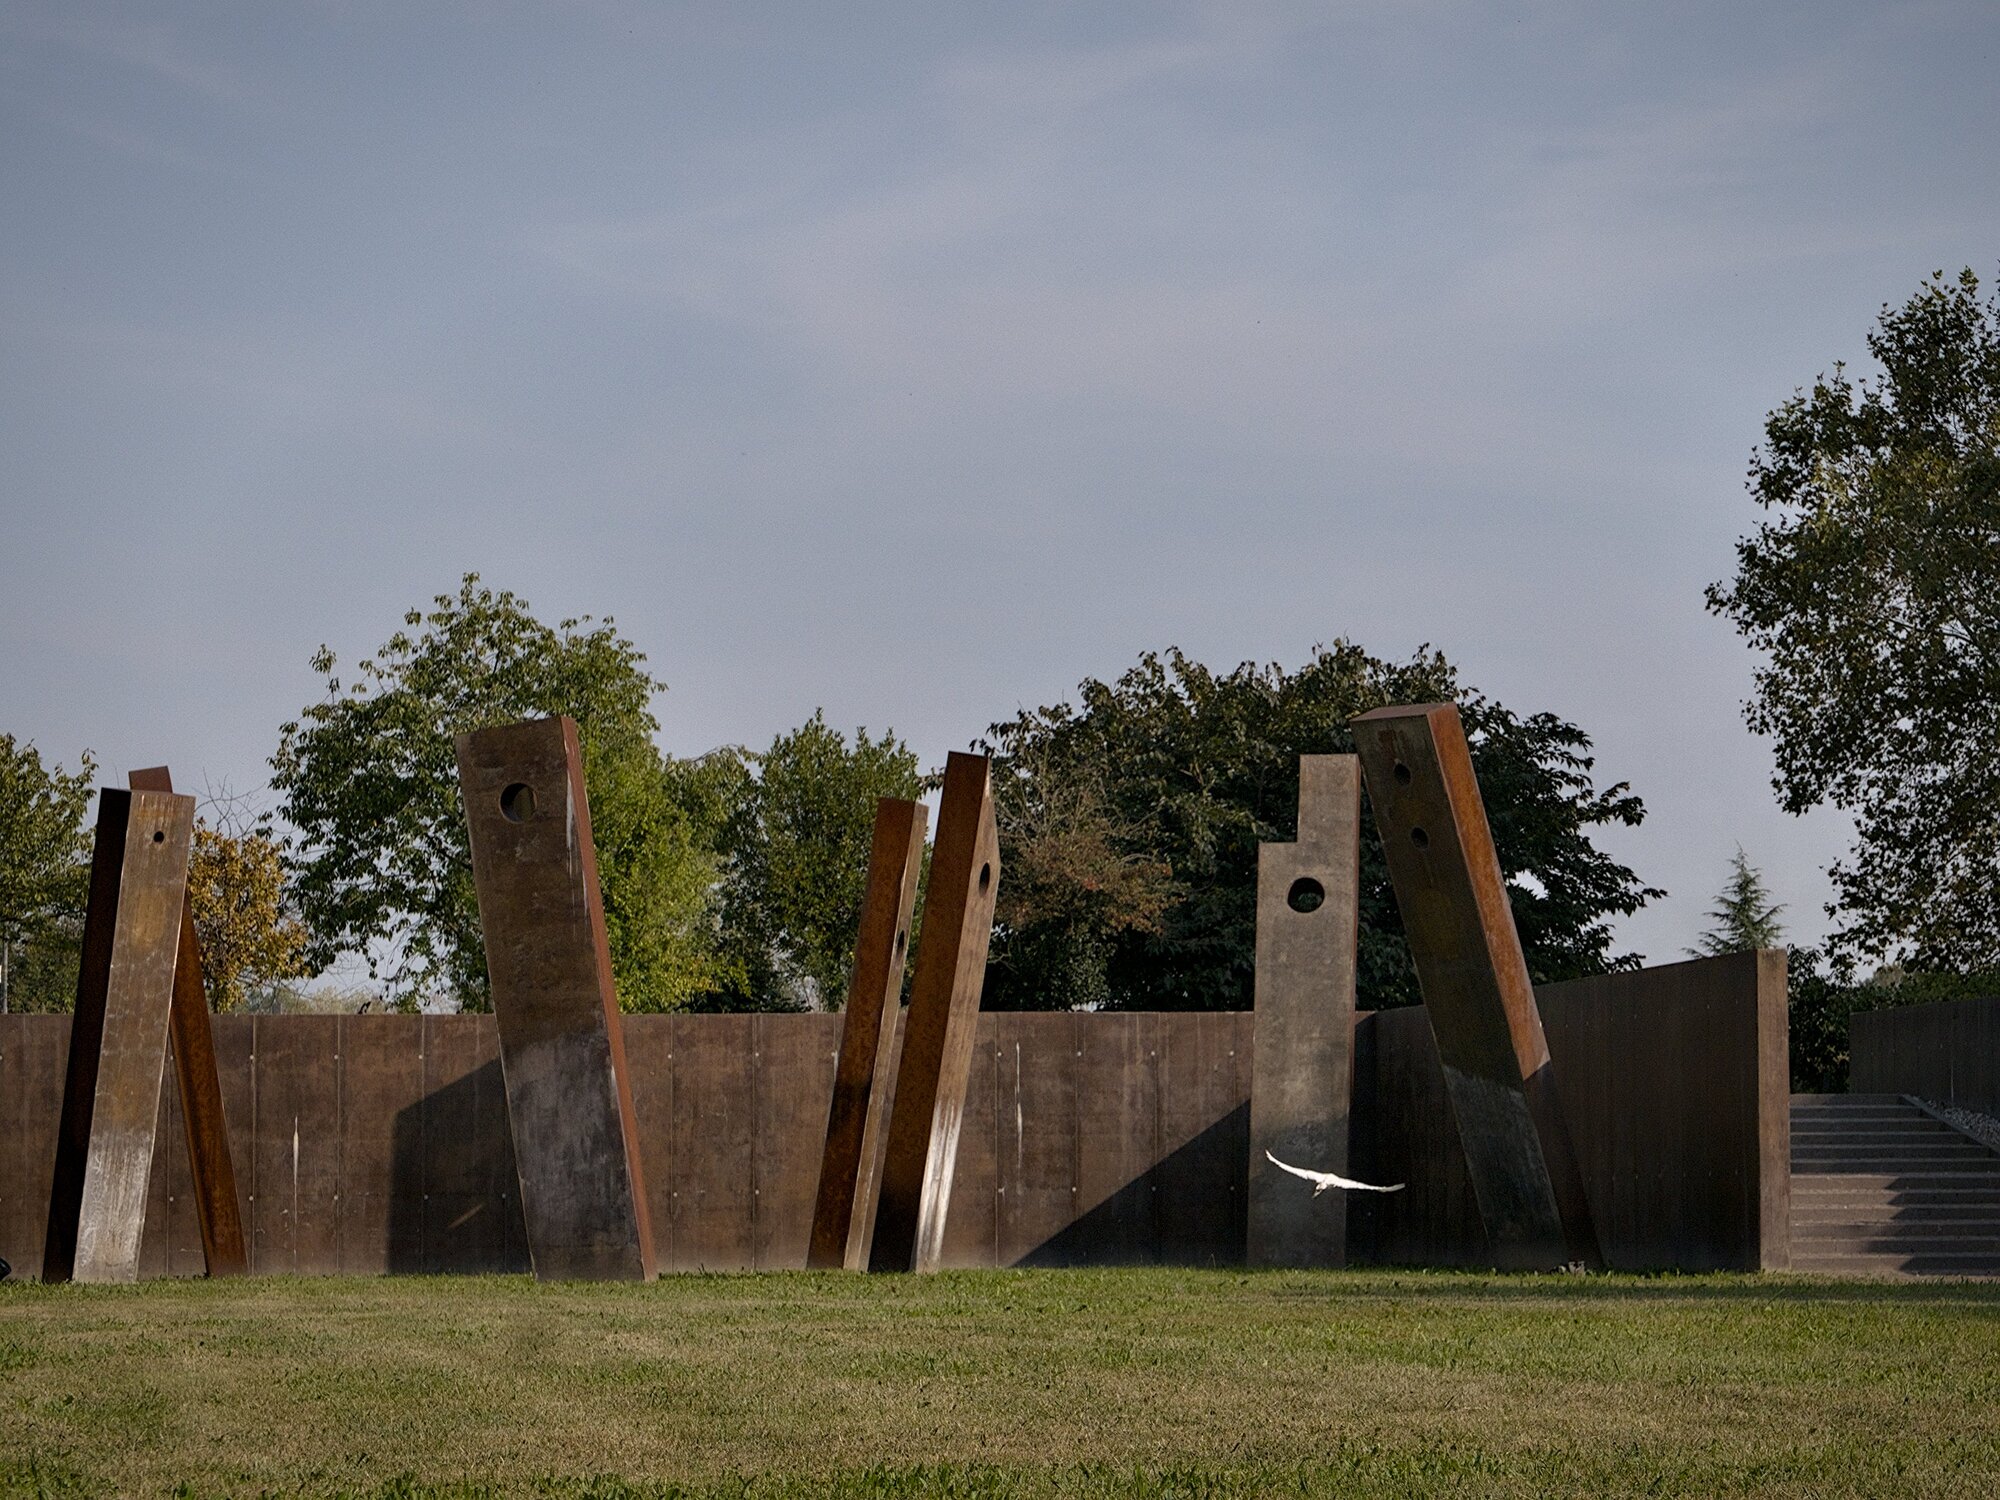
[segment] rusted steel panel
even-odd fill
[[[1322,1192],[1271,1163],[1270,1157],[1310,1170],[1348,1174],[1348,1126],[1358,918],[1360,767],[1353,755],[1301,755],[1296,843],[1264,843],[1259,850],[1254,1001],[1256,1018],[1248,1171],[1247,1261],[1254,1266],[1339,1266],[1345,1263],[1347,1194],[1339,1189]]]
[[[425,1269],[517,1273],[532,1269],[502,1065],[499,1032],[494,1017],[477,1015],[423,1016],[424,1092],[416,1112],[422,1147],[421,1201],[416,1205]]]
[[[336,1274],[341,1270],[339,1220],[341,1097],[338,1072],[339,1016],[255,1016],[255,1098],[248,1197],[252,1268],[258,1274],[313,1275]]]
[[[998,1053],[998,1260],[1004,1266],[1066,1259],[1058,1237],[1078,1219],[1080,1017],[1070,1012],[996,1014],[994,1050]]]
[[[1457,710],[1444,704],[1376,710],[1352,724],[1403,925],[1425,999],[1458,1127],[1493,1250],[1510,1265],[1545,1267],[1567,1262],[1602,1263],[1581,1174],[1577,1167],[1534,995]]]
[[[953,752],[947,761],[923,927],[903,1039],[870,1260],[871,1271],[927,1271],[939,1265],[1000,873],[1000,857],[990,789],[990,761],[985,757]]]
[[[40,1277],[51,1198],[51,1174],[63,1101],[70,1017],[0,1015],[0,1256],[11,1262],[14,1276],[25,1279]]]
[[[999,1168],[1001,1120],[998,1078],[1002,1065],[997,1039],[1003,1015],[983,1011],[978,1018],[953,1180],[952,1199],[939,1260],[940,1269],[989,1268],[996,1265],[1001,1203]],[[1014,1076],[1008,1063],[1007,1081]]]
[[[1357,1059],[1367,1058],[1367,1074],[1357,1076],[1355,1092],[1357,1117],[1366,1103],[1370,1128],[1356,1134],[1353,1164],[1365,1180],[1405,1183],[1402,1192],[1368,1196],[1367,1255],[1378,1263],[1453,1266],[1494,1265],[1492,1254],[1437,1055],[1432,1025],[1422,1006],[1377,1012],[1363,1017],[1357,1029]]]
[[[183,902],[170,1022],[178,1111],[190,1163],[189,1193],[208,1275],[217,1276],[244,1274],[248,1269],[247,1247],[214,1046],[201,952],[190,897]],[[172,793],[170,768],[161,766],[133,771],[128,778],[131,790]]]
[[[1853,1013],[1850,1018],[1851,1086],[1854,1092],[1903,1094],[2000,1117],[2000,997],[1968,999]]]
[[[757,1086],[752,1015],[688,1016],[680,1020],[674,1053],[675,1089],[673,1270],[748,1270],[755,1264],[756,1202],[753,1189],[756,1166]]]
[[[906,966],[908,942],[925,842],[927,811],[921,803],[882,797],[877,802],[871,852],[813,1210],[807,1265],[813,1269],[866,1269],[872,1242],[872,1217],[857,1210],[876,1200],[878,1172],[896,1060],[892,1044]]]
[[[418,1177],[420,1163],[398,1161],[398,1150],[414,1147],[420,1138],[399,1132],[396,1125],[406,1112],[419,1107],[425,1090],[422,1027],[401,1016],[356,1014],[336,1018],[336,1057],[339,1094],[338,1173],[332,1205],[335,1231],[335,1259],[342,1274],[355,1275],[417,1269],[421,1264],[421,1245],[397,1244],[391,1232],[409,1221],[398,1221],[393,1206],[393,1184]]]
[[[657,1273],[669,1271],[677,1264],[674,1189],[681,1179],[680,1163],[675,1152],[675,1054],[681,1026],[698,1018],[661,1014],[635,1014],[624,1017],[624,1039],[642,1162],[647,1164],[646,1183]]]
[[[839,1016],[766,1014],[755,1017],[753,1040],[757,1116],[754,1131],[754,1162],[751,1188],[756,1202],[752,1265],[759,1269],[795,1269],[806,1266],[818,1178],[814,1170],[815,1157],[822,1152],[841,1026]]]
[[[1158,1261],[1158,1186],[1150,1174],[1159,1157],[1160,1049],[1164,1017],[1147,1012],[1080,1017],[1075,1030],[1077,1057],[1075,1220],[1063,1230],[1057,1251],[1064,1259],[1095,1264],[1149,1264]]]
[[[456,738],[456,747],[531,1259],[539,1279],[646,1279],[652,1277],[655,1255],[608,949],[578,735],[573,720],[557,718],[482,730]]]
[[[116,1282],[137,1280],[159,1118],[194,809],[193,798],[107,788],[101,792],[90,896],[43,1264],[43,1279]]]
[[[1159,1258],[1167,1264],[1232,1265],[1242,1263],[1246,1233],[1248,1101],[1237,1063],[1251,1054],[1254,1032],[1251,1013],[1187,1013],[1160,1015],[1159,1161],[1149,1174],[1158,1188]]]
[[[1784,954],[1770,949],[1541,986],[1538,995],[1592,1203],[1605,1205],[1598,1227],[1607,1263],[1617,1269],[1781,1269],[1789,1264],[1789,1117]]]

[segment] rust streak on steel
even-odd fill
[[[100,793],[99,813],[42,1272],[46,1281],[131,1282],[137,1279],[162,1089],[195,799],[165,793],[107,788]]]
[[[893,1086],[894,1046],[910,929],[922,861],[928,812],[920,802],[879,798],[817,1191],[807,1263],[811,1269],[865,1269],[871,1242],[868,1206],[873,1201],[889,1094]]]
[[[1259,848],[1254,991],[1255,1028],[1251,1093],[1246,1251],[1251,1266],[1336,1267],[1345,1264],[1346,1192],[1319,1192],[1273,1165],[1265,1153],[1306,1169],[1347,1174],[1358,924],[1360,768],[1352,755],[1301,755],[1295,843],[1264,843]]]
[[[170,1031],[198,1222],[207,1273],[212,1277],[246,1274],[248,1266],[240,1206],[216,1060],[201,951],[195,927],[191,890],[184,902],[174,979]],[[162,766],[132,771],[128,782],[133,791],[173,792],[169,767]]]
[[[614,987],[577,728],[566,716],[480,730],[456,738],[456,750],[531,1263],[538,1279],[646,1280],[656,1264],[618,1003]]]
[[[954,752],[947,761],[924,918],[902,1044],[869,1264],[872,1271],[929,1271],[938,1265],[948,1209],[1000,872],[988,757]]]
[[[1494,1252],[1514,1264],[1544,1267],[1572,1261],[1601,1265],[1597,1237],[1558,1093],[1534,993],[1457,708],[1440,704],[1377,709],[1352,723],[1366,783],[1476,1195]]]

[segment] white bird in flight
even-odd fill
[[[1310,1170],[1291,1165],[1277,1158],[1267,1149],[1266,1158],[1282,1170],[1314,1184],[1314,1197],[1318,1196],[1329,1188],[1336,1188],[1387,1193],[1402,1190],[1404,1183],[1386,1186],[1365,1183],[1344,1178],[1335,1174]]]

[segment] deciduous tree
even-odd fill
[[[2000,967],[2000,607],[2000,309],[1969,269],[1951,280],[1938,272],[1902,307],[1884,309],[1868,344],[1881,373],[1856,380],[1840,364],[1770,414],[1748,475],[1751,496],[1768,517],[1739,544],[1736,577],[1708,589],[1709,608],[1729,618],[1763,658],[1746,718],[1773,741],[1779,799],[1794,814],[1828,802],[1852,814],[1857,828],[1852,850],[1830,870],[1836,891],[1834,949],[1849,956],[1902,956],[1916,969]]]
[[[383,647],[344,682],[331,649],[321,648],[312,665],[326,680],[325,697],[283,728],[272,779],[291,833],[286,865],[309,936],[306,959],[317,970],[342,953],[362,953],[397,1002],[446,993],[477,1009],[486,1004],[487,979],[452,743],[454,734],[498,723],[567,713],[579,725],[613,965],[622,1005],[630,1009],[672,1009],[720,983],[712,899],[716,863],[678,794],[689,782],[673,776],[655,745],[651,698],[664,687],[645,670],[645,657],[606,620],[568,619],[550,628],[512,593],[487,589],[468,573],[456,595],[439,595],[428,613],[413,609]]]
[[[1003,903],[1018,868],[1027,874],[1021,895],[1001,910],[988,1004],[1030,1008],[1086,1004],[1128,1009],[1222,1009],[1248,1006],[1253,976],[1257,845],[1296,837],[1298,755],[1353,751],[1349,721],[1365,710],[1396,703],[1455,700],[1461,709],[1530,969],[1539,982],[1636,965],[1638,957],[1613,953],[1609,920],[1659,895],[1590,841],[1593,826],[1639,823],[1644,807],[1623,783],[1597,790],[1585,733],[1551,714],[1518,715],[1463,687],[1442,655],[1424,650],[1404,664],[1378,660],[1348,641],[1335,641],[1296,670],[1247,664],[1219,674],[1175,650],[1148,654],[1114,683],[1086,679],[1076,707],[1066,704],[1022,713],[988,731],[1003,790]],[[1413,1003],[1419,995],[1378,841],[1363,817],[1359,991],[1367,1007]]]
[[[87,898],[90,837],[83,824],[95,767],[87,750],[73,773],[56,764],[45,765],[35,746],[0,733],[0,1009],[69,1009],[74,1003],[76,945]]]

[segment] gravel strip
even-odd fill
[[[2000,1119],[1947,1104],[1925,1101],[1930,1108],[1965,1133],[1973,1137],[1995,1151],[2000,1153]]]

